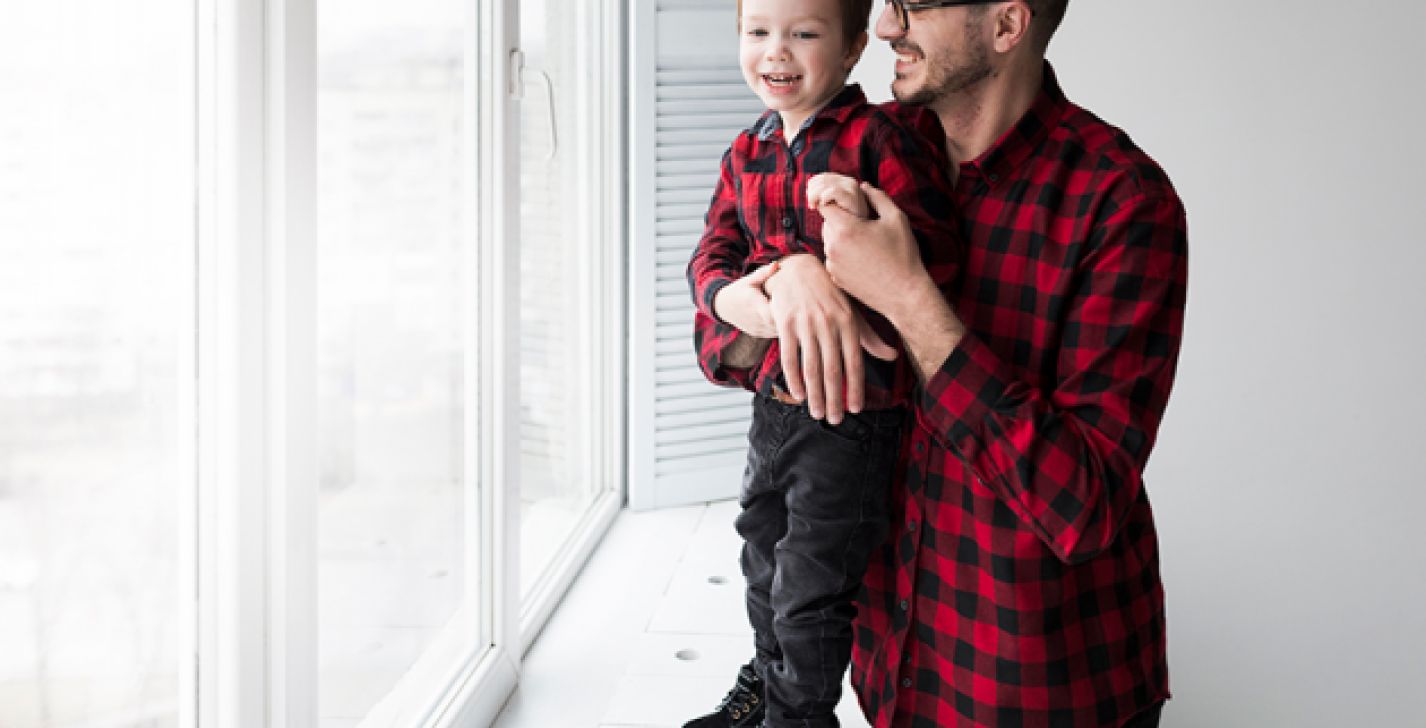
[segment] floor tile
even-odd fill
[[[625,674],[674,677],[709,677],[722,678],[730,685],[738,667],[751,658],[753,646],[750,635],[742,636],[666,633],[646,633],[639,639]]]
[[[650,621],[648,629],[652,632],[699,634],[743,635],[751,633],[747,618],[742,575],[728,576],[726,571],[713,571],[680,564]]]
[[[739,509],[734,501],[647,513],[623,512],[524,661],[519,687],[494,726],[503,728],[676,728],[692,717],[714,708],[730,687],[736,670],[751,655],[751,631],[747,623],[737,558],[741,542],[732,525]],[[845,728],[867,728],[848,687],[836,712]]]
[[[727,677],[675,677],[636,675],[625,675],[618,683],[601,723],[645,725],[665,727],[680,726],[689,719],[715,708],[730,686]]]

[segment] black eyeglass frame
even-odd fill
[[[929,9],[962,6],[989,4],[1005,0],[887,0],[887,4],[891,5],[895,10],[903,32],[909,30],[910,12]]]

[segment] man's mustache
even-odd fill
[[[890,47],[894,52],[903,53],[912,53],[919,56],[924,56],[922,49],[914,43],[906,40],[899,40],[891,43]]]

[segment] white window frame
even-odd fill
[[[314,219],[315,7],[313,0],[209,0],[198,4],[198,314],[197,662],[201,667],[196,687],[199,726],[298,728],[316,723],[316,657],[315,490],[301,486],[315,482],[315,223]]]

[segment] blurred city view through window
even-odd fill
[[[195,213],[195,55],[193,6],[155,0],[75,0],[64,3],[7,3],[0,31],[0,306],[0,724],[7,728],[62,726],[171,726],[179,724],[181,671],[180,626],[193,598],[181,592],[180,553],[193,544],[190,522],[179,511],[194,483]]]
[[[466,533],[468,492],[478,471],[466,462],[468,329],[476,325],[464,307],[472,286],[465,264],[475,245],[466,203],[476,192],[468,157],[467,30],[466,5],[460,0],[374,1],[318,2],[318,270],[319,642],[319,712],[323,728],[379,723],[384,701],[434,700],[445,684],[412,685],[414,675],[451,671],[478,640],[478,604],[466,599],[466,570],[475,534]]]

